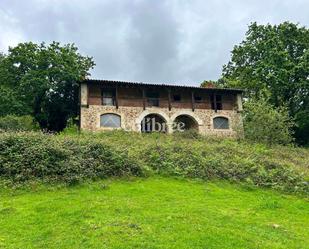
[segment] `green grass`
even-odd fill
[[[269,190],[250,188],[221,181],[213,182],[206,182],[194,180],[180,180],[169,178],[149,177],[151,178],[134,178],[130,180],[118,179],[103,180],[69,187],[54,185],[31,185],[18,190],[8,189],[0,189],[0,248],[20,249],[37,248],[54,249],[79,248],[141,248],[146,249],[165,248],[208,248],[228,249],[273,248],[309,248],[309,205],[308,200],[295,196],[285,195]],[[275,229],[274,224],[280,225]]]

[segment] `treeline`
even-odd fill
[[[78,53],[78,49],[72,44],[68,44],[61,46],[58,42],[54,42],[48,45],[44,43],[36,44],[30,42],[26,43],[22,43],[8,50],[8,55],[0,54],[0,116],[13,115],[21,116],[24,115],[32,115],[42,130],[53,131],[60,131],[65,128],[68,120],[76,117],[78,113],[79,89],[78,81],[84,79],[89,73],[89,69],[93,68],[94,63],[91,57],[83,56]]]
[[[285,109],[290,117],[290,121],[286,122],[288,127],[291,122],[294,122],[291,128],[294,138],[297,143],[302,145],[309,144],[309,29],[289,22],[285,22],[278,25],[259,25],[253,22],[249,27],[245,39],[233,49],[230,61],[223,68],[222,77],[216,82],[211,82],[205,81],[202,85],[213,84],[217,84],[218,86],[242,88],[246,90],[245,95],[246,99],[252,102],[257,101],[264,101],[267,105],[280,112]],[[265,120],[261,125],[265,125]],[[260,124],[256,122],[256,126]]]

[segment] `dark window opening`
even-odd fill
[[[177,94],[173,95],[173,101],[176,102],[180,102],[181,100],[181,95],[180,94]]]
[[[113,106],[115,106],[115,96],[116,94],[115,89],[102,89],[102,105]]]
[[[146,93],[147,101],[148,105],[151,106],[159,106],[159,93],[157,92],[148,92]]]
[[[201,103],[203,99],[202,98],[201,96],[194,96],[194,99],[196,103]]]
[[[213,119],[213,123],[214,129],[229,129],[229,120],[227,118],[223,117],[216,117]]]
[[[223,106],[222,108],[222,95],[211,95],[211,107],[214,111],[215,109],[219,110],[222,110]],[[214,96],[216,99],[216,107],[218,108],[215,108],[215,103]]]

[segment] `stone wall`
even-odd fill
[[[151,107],[145,110],[141,107],[127,107],[119,106],[118,110],[115,106],[90,105],[81,107],[81,129],[86,130],[93,131],[108,130],[112,128],[108,128],[100,127],[100,117],[102,114],[111,113],[117,114],[121,116],[121,128],[125,130],[140,132],[141,130],[141,122],[146,115],[151,114],[158,114],[166,120],[168,127],[168,132],[172,132],[172,124],[176,117],[180,115],[185,115],[190,116],[197,121],[199,133],[205,135],[225,136],[232,137],[240,136],[242,133],[242,123],[241,114],[235,110],[218,110],[216,113],[214,110],[206,109],[195,109],[193,112],[192,109],[171,108],[170,112],[168,108]],[[229,118],[229,129],[213,129],[213,118],[218,116]]]

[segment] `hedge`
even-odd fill
[[[45,181],[62,181],[66,183],[78,182],[87,179],[94,179],[112,176],[144,176],[150,174],[155,174],[205,179],[223,179],[235,182],[243,182],[257,186],[273,188],[289,192],[296,192],[309,193],[308,176],[305,172],[308,165],[309,150],[287,147],[269,148],[263,145],[246,143],[229,140],[210,140],[206,138],[189,138],[178,135],[173,136],[156,134],[150,135],[140,135],[133,133],[119,132],[99,134],[69,135],[49,135],[32,132],[10,132],[0,134],[0,176],[15,182],[22,182],[33,179],[37,179]]]
[[[0,176],[16,182],[20,182],[33,179],[38,179],[48,181],[57,181],[59,180],[70,183],[76,182],[85,179],[92,179],[110,176],[137,175],[141,175],[141,170],[135,162],[129,159],[126,151],[121,151],[104,144],[86,139],[81,140],[71,139],[64,139],[55,135],[46,135],[39,133],[4,133],[0,135]]]

